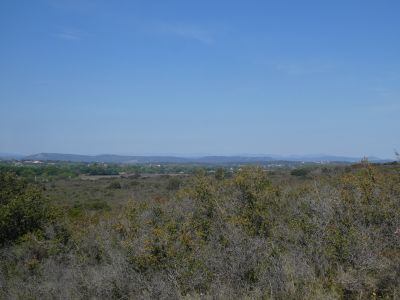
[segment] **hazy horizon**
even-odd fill
[[[394,152],[391,157],[381,157],[374,155],[341,155],[329,153],[310,153],[298,154],[294,153],[288,154],[264,153],[162,153],[164,152],[156,153],[86,153],[79,153],[57,152],[43,152],[32,153],[4,152],[0,152],[0,156],[31,156],[41,154],[52,154],[67,155],[90,156],[115,155],[116,156],[130,156],[149,157],[154,156],[169,157],[190,158],[213,157],[211,156],[220,157],[270,157],[274,159],[280,159],[278,158],[286,159],[290,158],[292,159],[326,157],[338,157],[360,159],[365,157],[375,159],[384,159],[382,160],[391,159],[396,160],[397,158]]]
[[[17,1],[5,0],[0,3],[0,32],[3,40],[0,49],[0,152],[31,154],[44,152],[83,154],[131,154],[230,155],[244,153],[272,153],[276,155],[306,155],[314,153],[351,157],[374,156],[382,158],[394,158],[394,149],[399,149],[400,116],[400,2],[391,0],[382,2],[356,0],[327,2],[313,0],[297,1],[170,1],[166,2],[86,0],[59,0]]]

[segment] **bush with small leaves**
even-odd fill
[[[107,187],[109,189],[121,189],[122,187],[119,181],[114,181],[110,183]]]
[[[0,243],[16,240],[24,234],[42,228],[49,220],[51,214],[49,205],[42,195],[42,191],[38,187],[29,185],[28,183],[20,179],[15,174],[0,173]]]

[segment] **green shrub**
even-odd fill
[[[110,183],[107,188],[110,189],[121,189],[122,187],[120,183],[121,182],[115,181],[114,181]]]
[[[218,168],[215,172],[215,177],[217,180],[221,180],[225,178],[226,176],[226,174],[224,173],[226,173],[224,168]]]
[[[200,171],[183,179],[184,185],[174,193],[165,189],[172,177],[142,178],[133,193],[125,191],[103,190],[104,196],[116,198],[104,200],[97,195],[76,191],[76,203],[72,202],[69,215],[63,211],[64,219],[58,218],[44,229],[25,234],[15,243],[0,250],[0,299],[38,298],[56,298],[60,295],[73,299],[257,299],[398,299],[400,295],[400,168],[396,165],[373,166],[366,162],[357,166],[333,168],[330,174],[313,172],[313,180],[296,180],[285,170],[276,172],[274,177],[262,167],[242,167],[231,176],[218,179],[213,175]],[[11,176],[0,181],[0,202],[5,206],[9,199],[20,199],[30,188],[26,183]],[[109,212],[106,204],[113,200],[130,195],[128,206],[112,205]],[[112,182],[106,179],[88,183],[102,185]],[[125,186],[125,180],[118,180]]]
[[[181,180],[179,178],[175,177],[170,177],[172,178],[169,178],[167,185],[167,189],[171,191],[177,190],[179,189],[181,184]]]
[[[26,182],[17,178],[15,174],[0,174],[0,243],[14,240],[27,233],[41,228],[46,224],[50,217],[50,211],[48,203],[45,201],[39,188],[33,186],[29,186]]]
[[[92,199],[94,200],[90,200],[85,203],[84,207],[90,210],[109,210],[111,209],[107,202],[105,200],[99,199]]]
[[[302,168],[299,168],[292,170],[290,174],[294,176],[302,177],[306,177],[310,172],[311,171],[310,169]]]

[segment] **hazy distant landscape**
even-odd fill
[[[400,300],[400,0],[394,0],[300,0],[201,1],[163,0],[0,0],[0,300],[106,299],[217,300],[245,299],[274,300],[320,299],[361,300]]]
[[[310,162],[319,163],[342,162],[348,162],[348,163],[360,161],[363,157],[351,157],[327,155],[292,155],[288,156],[270,155],[252,155],[224,156],[202,156],[198,157],[168,156],[133,156],[111,155],[81,155],[71,154],[49,153],[42,153],[30,155],[4,154],[0,154],[0,159],[7,160],[12,159],[26,161],[53,161],[76,162],[87,162],[110,163],[128,164],[155,163],[176,163],[185,164],[189,163],[206,164],[221,164],[248,163],[253,164],[258,163],[263,164],[267,163],[280,162],[286,163],[293,162]],[[382,159],[375,157],[369,157],[369,161],[382,162],[392,161],[389,159]]]

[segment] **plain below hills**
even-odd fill
[[[320,162],[324,163],[335,162],[343,162],[352,163],[360,161],[362,157],[351,157],[327,155],[300,155],[284,156],[270,155],[248,156],[213,156],[191,157],[167,156],[138,156],[116,155],[111,154],[95,155],[62,154],[60,153],[40,153],[32,155],[15,157],[15,159],[27,161],[52,161],[75,162],[100,163],[131,164],[160,164],[164,163],[171,164],[260,164],[286,162]],[[375,162],[381,162],[388,161],[373,157],[369,157],[369,160]],[[8,156],[4,158],[9,159],[13,156],[8,155]]]

